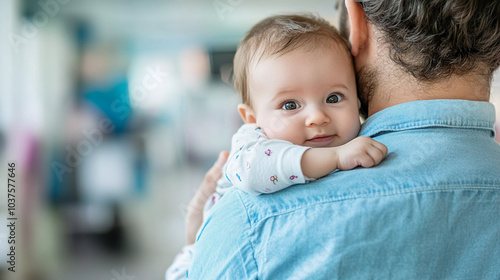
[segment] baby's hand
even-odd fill
[[[360,136],[341,146],[337,147],[337,168],[341,170],[349,170],[354,168],[358,166],[367,167],[372,167],[380,163],[387,154],[388,150],[386,146],[383,144],[374,140],[369,137]]]

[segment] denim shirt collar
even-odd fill
[[[369,117],[363,124],[359,135],[373,137],[380,134],[405,130],[421,128],[438,127],[447,127],[473,129],[487,130],[491,132],[491,137],[494,137],[495,110],[494,105],[488,102],[448,99],[441,99],[437,100],[428,100],[408,102],[389,107]]]

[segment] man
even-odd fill
[[[433,0],[368,0],[361,2],[346,0],[352,49],[358,78],[358,88],[363,109],[368,115],[360,134],[384,143],[389,149],[388,157],[378,166],[338,172],[305,186],[298,186],[270,195],[252,196],[239,191],[229,192],[220,202],[198,236],[194,261],[188,277],[194,279],[500,279],[500,218],[500,146],[494,140],[494,106],[488,102],[492,75],[500,64],[500,2],[496,0]]]

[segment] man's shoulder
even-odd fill
[[[355,170],[335,172],[327,176],[309,183],[294,185],[276,193],[255,196],[238,190],[233,191],[226,199],[239,203],[245,210],[250,224],[255,224],[264,219],[269,217],[291,213],[297,210],[308,208],[313,209],[321,205],[332,204],[339,202],[372,196],[378,196],[397,191],[394,189],[380,189],[381,184],[376,179],[385,171],[378,169],[355,169]]]
[[[306,184],[298,184],[276,193],[256,196],[247,194],[241,191],[235,191],[231,199],[238,202],[245,211],[250,223],[255,224],[264,219],[270,217],[294,212],[299,209],[309,208],[309,215],[316,215],[316,208],[327,207],[335,207],[336,204],[376,198],[385,199],[403,199],[409,194],[436,192],[448,192],[461,191],[467,189],[485,189],[500,190],[500,146],[482,152],[470,151],[466,153],[457,151],[459,147],[449,148],[437,147],[427,154],[412,154],[410,150],[402,151],[393,146],[393,150],[380,165],[372,168],[357,168],[353,170],[334,172],[323,178]]]

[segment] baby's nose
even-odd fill
[[[322,125],[326,124],[330,122],[330,118],[329,117],[323,110],[319,109],[315,109],[310,111],[306,120],[306,124],[307,126],[318,125]]]

